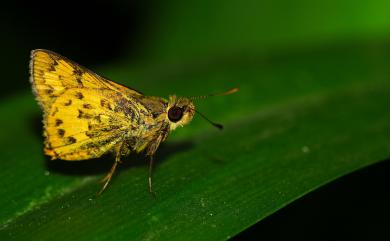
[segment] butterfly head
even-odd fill
[[[170,129],[171,131],[177,128],[185,125],[191,121],[195,113],[195,107],[191,100],[187,98],[182,97],[170,96],[167,109],[167,117],[170,123]]]
[[[175,96],[170,96],[167,109],[167,118],[170,123],[170,129],[171,131],[175,129],[179,126],[183,126],[190,122],[196,112],[203,118],[218,129],[222,130],[223,126],[210,120],[204,115],[200,112],[196,110],[192,100],[204,99],[211,96],[216,96],[229,95],[238,91],[240,88],[233,88],[224,92],[207,95],[190,97],[191,98],[186,98],[182,97],[178,98]]]

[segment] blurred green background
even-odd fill
[[[310,89],[332,92],[335,87],[350,83],[352,88],[366,82],[366,77],[370,75],[381,81],[386,82],[390,72],[390,1],[357,1],[347,0],[311,1],[307,0],[227,1],[121,1],[75,2],[69,1],[62,3],[31,1],[14,2],[6,1],[0,8],[0,20],[2,54],[0,60],[2,75],[0,92],[1,100],[5,103],[20,95],[27,95],[31,89],[28,79],[29,52],[36,48],[45,48],[59,53],[110,78],[115,76],[114,80],[131,86],[147,94],[171,94],[176,88],[163,80],[180,78],[180,95],[194,95],[210,93],[238,85],[243,88],[242,95],[258,95],[264,98],[264,105],[288,98]],[[297,201],[236,236],[236,240],[251,240],[255,237],[271,240],[297,240],[328,239],[336,236],[344,238],[389,238],[388,230],[390,214],[388,188],[390,168],[389,162],[385,161],[337,180]],[[254,70],[261,70],[263,79],[259,79],[255,89],[246,87]],[[331,67],[317,75],[311,75],[324,64]],[[240,66],[240,72],[224,73],[232,66]],[[246,102],[245,97],[232,106],[238,108],[240,104],[257,106]],[[207,116],[216,116],[227,110],[215,110]],[[6,136],[9,141],[18,144],[16,137]],[[208,79],[201,79],[204,72],[211,74]],[[235,116],[227,114],[225,120],[233,120]],[[195,88],[184,89],[187,84]],[[303,61],[301,56],[313,62]],[[235,80],[235,75],[244,78]],[[197,127],[205,123],[194,123]],[[369,75],[364,67],[370,68]],[[222,69],[213,73],[214,68]],[[133,81],[130,77],[140,77]],[[211,107],[203,107],[208,110],[216,107]],[[151,92],[148,86],[154,86]],[[183,130],[186,134],[192,130]]]

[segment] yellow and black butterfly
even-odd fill
[[[157,97],[146,96],[135,90],[108,80],[56,53],[46,50],[39,49],[31,51],[30,74],[30,79],[34,93],[44,113],[43,119],[45,143],[44,152],[52,158],[72,161],[89,159],[99,157],[108,152],[113,152],[115,156],[115,161],[111,169],[103,180],[104,184],[100,192],[104,191],[109,183],[122,156],[131,153],[145,151],[147,156],[150,156],[149,177],[149,189],[152,193],[151,169],[152,171],[153,156],[160,144],[167,138],[169,133],[178,127],[185,125],[191,121],[196,111],[191,98],[177,97],[173,95],[167,100]],[[235,88],[217,95],[223,95],[235,92],[239,89]],[[221,129],[221,125],[210,122]]]

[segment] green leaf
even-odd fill
[[[214,11],[218,6],[208,6],[208,2],[194,2],[191,14],[184,14],[181,6],[173,3],[172,15],[160,23],[163,29],[173,28],[171,42],[162,35],[156,54],[145,55],[148,61],[129,70],[126,61],[98,72],[117,80],[133,80],[124,83],[151,95],[164,96],[174,93],[181,95],[195,95],[211,93],[239,85],[241,91],[231,96],[210,98],[196,103],[199,110],[211,119],[220,121],[226,125],[224,131],[217,130],[197,116],[189,126],[175,131],[157,153],[157,163],[154,173],[154,186],[157,198],[147,192],[147,163],[143,155],[132,155],[125,159],[121,169],[103,196],[94,196],[100,188],[99,178],[109,170],[112,160],[110,156],[95,160],[80,162],[51,161],[42,154],[41,113],[31,94],[22,93],[6,100],[0,106],[2,133],[0,137],[2,187],[0,191],[0,240],[224,240],[236,234],[309,192],[341,176],[390,157],[390,113],[388,109],[390,101],[390,65],[389,44],[385,41],[371,40],[364,37],[374,29],[376,34],[383,33],[388,19],[379,17],[363,4],[348,4],[356,10],[344,13],[352,16],[356,11],[367,9],[365,18],[336,27],[325,21],[314,34],[314,24],[292,17],[296,23],[272,36],[279,40],[277,48],[269,35],[262,43],[261,32],[252,33],[257,29],[255,23],[266,25],[250,8],[243,10],[242,16],[248,16],[236,25],[251,31],[249,35],[244,30],[239,43],[235,45],[238,34],[214,51],[218,38],[225,39],[229,34],[229,27],[222,28],[222,18],[234,23],[228,16],[235,8],[229,0],[222,12]],[[310,43],[304,42],[299,48],[291,46],[281,37],[281,33],[299,43],[303,36],[310,36]],[[351,43],[342,41],[342,32],[362,37]],[[317,22],[331,17],[329,13],[317,10]],[[197,44],[185,46],[184,41],[191,36],[197,37]],[[320,44],[329,33],[334,37],[331,44]],[[304,21],[307,25],[299,32],[295,32]],[[309,1],[298,1],[303,6],[310,6]],[[204,32],[216,35],[199,36]],[[275,28],[277,23],[266,21]],[[270,12],[276,12],[276,7],[271,7]],[[290,12],[287,5],[283,11]]]

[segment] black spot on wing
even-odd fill
[[[76,142],[77,140],[73,137],[69,136],[71,137],[67,137],[66,140],[66,144],[72,144]]]
[[[82,93],[80,92],[76,92],[75,96],[77,97],[75,98],[81,99],[85,98],[84,97]]]
[[[63,121],[60,119],[56,119],[55,124],[56,128],[57,127],[62,124],[63,124]]]
[[[55,72],[56,70],[54,66],[55,65],[51,65],[48,70],[50,72]]]
[[[66,106],[68,106],[72,104],[72,100],[70,98],[68,101],[63,104]]]
[[[83,87],[83,84],[81,76],[77,76],[79,77],[76,77],[76,80],[80,87]]]
[[[92,106],[90,104],[86,103],[84,103],[83,106],[83,108],[88,109],[92,109]]]
[[[78,114],[77,118],[82,118],[82,117],[84,113],[82,110],[78,110]]]
[[[82,119],[82,118],[85,119],[90,119],[94,117],[90,114],[86,113],[83,111],[79,109],[78,111],[78,115],[77,118]]]
[[[58,129],[57,132],[60,137],[64,137],[65,133],[65,130],[63,129]]]
[[[101,99],[100,103],[101,107],[105,108],[111,111],[112,111],[112,108],[109,102],[105,99]]]

